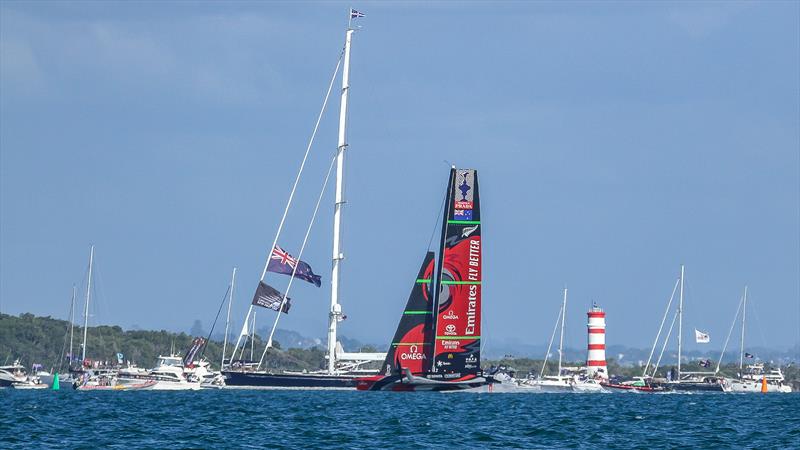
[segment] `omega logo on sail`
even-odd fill
[[[401,360],[419,360],[426,359],[426,356],[418,351],[418,345],[413,345],[409,347],[409,353],[403,352],[400,356]]]

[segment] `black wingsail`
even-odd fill
[[[461,380],[475,378],[480,370],[481,276],[481,262],[482,248],[480,218],[480,205],[477,170],[471,169],[453,169],[451,171],[442,228],[435,294],[435,341],[433,357],[431,361],[432,378],[448,380]]]
[[[432,324],[433,314],[430,291],[431,280],[434,270],[434,252],[427,252],[418,274],[382,367],[382,372],[385,376],[400,373],[405,369],[409,369],[414,375],[425,371],[432,356],[433,346]]]

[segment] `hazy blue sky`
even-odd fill
[[[570,287],[567,344],[585,346],[585,310],[594,299],[608,311],[608,343],[644,347],[652,340],[681,263],[687,264],[686,340],[694,327],[710,332],[714,348],[721,346],[745,283],[750,286],[753,322],[748,334],[751,344],[784,347],[800,342],[800,5],[778,2],[665,2],[351,3],[367,14],[354,38],[342,300],[348,319],[341,328],[345,335],[374,343],[390,339],[427,245],[444,191],[449,161],[479,170],[484,210],[484,332],[488,343],[515,340],[539,345],[549,338],[564,283]],[[97,244],[98,298],[91,322],[187,330],[196,317],[210,325],[235,264],[240,268],[234,316],[239,327],[256,285],[290,187],[343,41],[349,3],[183,2],[4,2],[0,3],[0,311],[66,317],[72,283],[84,284],[89,243]],[[325,278],[322,290],[302,282],[293,289],[294,307],[281,326],[313,336],[324,336],[329,296],[332,202],[329,192],[304,258]],[[295,253],[336,142],[337,98],[324,121],[281,246]],[[283,289],[287,277],[270,275],[267,281]],[[262,309],[260,323],[273,313]]]

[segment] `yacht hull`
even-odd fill
[[[573,387],[569,385],[543,384],[538,384],[540,392],[545,393],[561,393],[574,392]]]
[[[578,382],[573,386],[574,392],[581,393],[605,393],[606,391],[601,384],[597,383],[588,383]]]
[[[48,385],[40,383],[37,383],[27,382],[25,383],[20,383],[14,384],[11,386],[15,389],[47,389]]]
[[[156,382],[151,380],[142,383],[134,384],[97,385],[89,384],[75,386],[75,389],[81,391],[117,391],[140,390],[147,390],[152,389]]]
[[[729,390],[724,385],[720,383],[696,382],[685,382],[674,382],[668,383],[664,386],[671,390],[679,392],[725,392]]]
[[[730,388],[730,392],[739,393],[762,393],[762,381],[744,380],[732,380],[729,382]],[[792,391],[791,387],[787,385],[779,385],[772,383],[767,383],[767,393],[791,393]]]
[[[201,389],[201,385],[198,381],[197,383],[185,381],[172,381],[160,380],[153,378],[144,376],[137,378],[132,378],[120,377],[117,382],[117,384],[127,387],[136,386],[145,383],[150,383],[148,389],[153,390],[165,390],[169,391],[186,390],[197,390]]]
[[[268,388],[279,389],[283,388],[292,389],[352,389],[356,387],[356,377],[343,375],[311,374],[297,374],[254,372],[223,371],[226,386],[236,388]]]
[[[649,385],[639,386],[628,384],[602,383],[601,386],[609,392],[636,392],[653,393],[666,392],[670,391],[666,387],[657,385]]]

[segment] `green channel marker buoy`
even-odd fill
[[[58,390],[60,389],[59,376],[57,372],[56,372],[53,379],[52,390]]]

